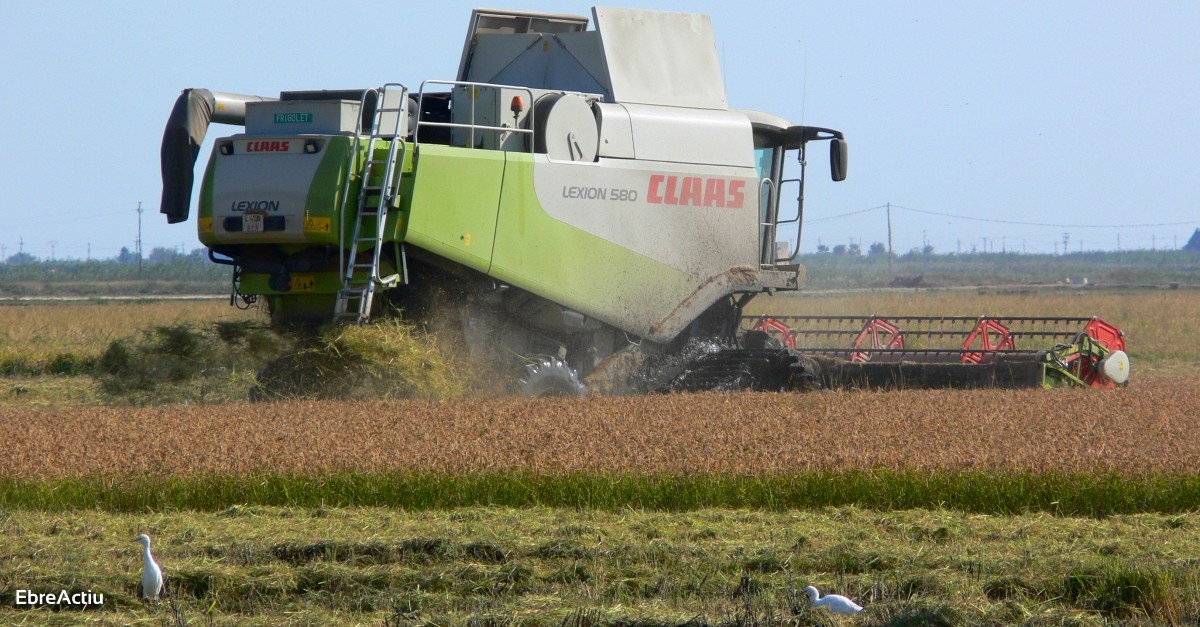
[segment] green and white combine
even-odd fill
[[[197,229],[213,260],[233,268],[233,299],[266,301],[273,323],[363,323],[391,308],[418,322],[451,317],[475,359],[513,372],[527,394],[646,391],[671,382],[699,355],[722,351],[735,363],[790,351],[743,329],[741,309],[757,293],[801,288],[804,268],[795,262],[803,213],[805,153],[811,141],[828,142],[832,178],[845,179],[848,149],[839,131],[791,124],[777,115],[729,108],[710,20],[702,15],[594,7],[592,31],[585,16],[482,10],[473,11],[456,79],[343,91],[293,91],[273,98],[188,89],[178,99],[163,139],[163,212],[171,223],[188,219],[194,165],[210,121],[244,126],[244,132],[217,139],[200,187]],[[800,175],[785,179],[787,161],[795,162]],[[798,205],[781,208],[781,198],[795,198]]]

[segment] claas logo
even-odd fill
[[[647,201],[652,204],[660,204],[705,207],[740,208],[744,206],[745,198],[745,179],[727,179],[718,177],[674,176],[657,174],[650,177]]]

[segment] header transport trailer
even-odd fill
[[[842,132],[793,124],[775,114],[729,108],[710,20],[705,15],[596,7],[589,17],[480,9],[472,12],[456,78],[410,86],[392,83],[369,89],[282,92],[277,98],[187,88],[175,103],[162,142],[162,211],[173,224],[189,219],[195,161],[211,122],[243,126],[244,132],[216,139],[199,189],[198,232],[213,261],[232,266],[232,301],[265,301],[273,323],[364,323],[387,309],[417,321],[452,318],[473,360],[515,373],[513,386],[525,394],[648,391],[673,383],[683,389],[719,387],[773,388],[820,384],[818,363],[768,329],[749,329],[741,310],[757,293],[800,290],[805,270],[796,262],[803,214],[806,158],[813,142],[828,146],[831,179],[846,178],[848,149]],[[791,252],[777,240],[796,242]]]

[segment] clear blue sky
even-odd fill
[[[615,5],[703,12],[712,16],[732,106],[770,111],[801,123],[842,129],[851,143],[850,179],[841,184],[812,184],[803,247],[887,240],[885,204],[892,203],[893,243],[899,253],[929,242],[938,252],[989,248],[1053,253],[1068,232],[1070,250],[1180,247],[1200,224],[1200,44],[1200,1],[1112,2],[718,2],[663,0]],[[409,3],[391,0],[322,2],[98,2],[45,0],[9,4],[0,27],[4,148],[0,153],[0,242],[7,257],[19,247],[39,257],[75,257],[110,257],[136,240],[138,201],[142,202],[143,246],[198,247],[194,221],[169,227],[159,212],[159,145],[164,124],[179,90],[189,87],[274,96],[281,90],[368,87],[395,80],[416,87],[424,78],[453,79],[472,2]],[[588,3],[488,0],[481,5],[589,15]],[[233,127],[213,126],[209,138],[236,133]]]

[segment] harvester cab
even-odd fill
[[[806,149],[811,141],[829,141],[830,172],[833,182],[846,180],[848,166],[848,146],[842,133],[832,129],[803,126],[791,126],[783,119],[759,112],[749,112],[755,132],[755,163],[759,180],[758,191],[761,232],[759,236],[760,246],[760,264],[765,268],[793,265],[799,253],[802,229],[807,161]],[[787,169],[790,162],[795,162],[799,170]],[[787,205],[784,200],[794,200],[794,205]]]

